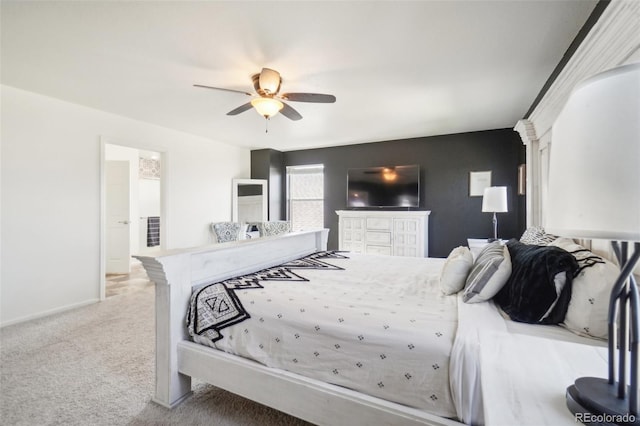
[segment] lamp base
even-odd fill
[[[585,424],[600,425],[640,425],[640,416],[629,413],[629,400],[627,396],[623,399],[617,397],[617,385],[609,384],[606,379],[589,377],[577,378],[574,385],[567,388],[566,396],[567,406],[574,415],[576,420]]]

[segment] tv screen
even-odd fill
[[[369,207],[419,207],[419,181],[420,169],[418,165],[410,165],[406,166],[380,167],[348,169],[347,196],[347,206],[356,208]]]

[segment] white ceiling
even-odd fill
[[[298,149],[511,127],[523,116],[598,1],[594,0],[545,1],[391,1],[275,2],[271,1],[75,2],[1,2],[1,82],[5,84],[166,127],[249,148]],[[225,113],[250,100],[246,95],[194,88],[195,83],[252,92],[251,76],[265,66],[281,71],[283,92],[331,93],[337,97],[336,104],[289,103],[305,117],[296,123],[279,114],[270,120],[265,134],[265,120],[252,110],[233,117]]]

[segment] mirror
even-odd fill
[[[241,223],[258,222],[264,222],[268,220],[267,213],[267,180],[259,179],[233,179],[232,204],[232,221]]]

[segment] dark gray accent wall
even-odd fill
[[[268,213],[269,220],[284,220],[286,215],[285,210],[286,201],[285,194],[285,170],[283,153],[279,151],[271,149],[264,149],[251,151],[251,179],[266,179],[268,182],[268,192],[269,196]]]
[[[492,214],[481,212],[482,197],[469,197],[469,172],[492,170],[492,186],[507,186],[509,191],[509,213],[498,213],[498,233],[501,238],[519,237],[525,228],[525,197],[517,195],[517,177],[518,165],[524,162],[524,147],[516,132],[510,129],[496,130],[391,141],[284,152],[281,171],[287,166],[314,164],[324,164],[325,188],[325,226],[330,228],[329,249],[338,249],[338,219],[335,211],[346,208],[347,169],[352,168],[417,164],[421,166],[420,197],[420,207],[413,210],[431,210],[429,229],[429,257],[446,257],[454,247],[467,244],[466,239],[492,236]],[[267,161],[252,154],[252,177],[260,178],[253,175],[253,159]]]

